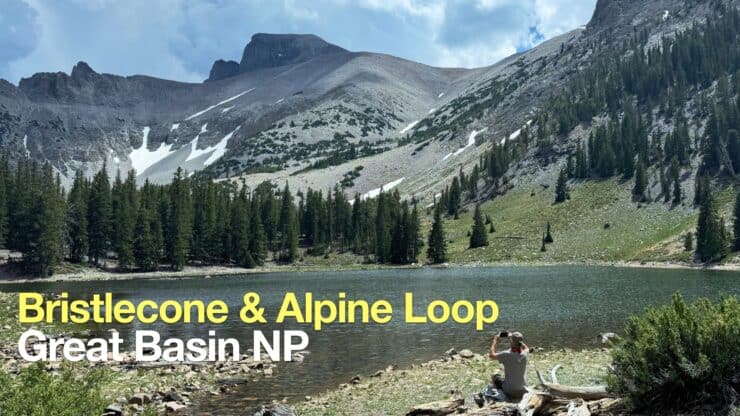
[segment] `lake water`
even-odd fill
[[[273,377],[243,386],[237,395],[206,404],[221,414],[242,414],[255,397],[264,402],[285,397],[299,398],[333,388],[354,376],[371,374],[391,364],[403,367],[437,358],[450,347],[469,348],[480,353],[485,352],[492,332],[504,329],[521,331],[530,346],[584,348],[597,347],[596,334],[603,332],[620,332],[628,316],[643,311],[647,306],[668,303],[673,292],[679,292],[689,299],[705,296],[715,299],[722,294],[740,294],[740,272],[572,266],[552,267],[502,267],[437,269],[429,268],[336,272],[255,274],[225,277],[123,281],[29,283],[0,286],[5,291],[70,292],[71,297],[88,297],[92,294],[110,291],[117,297],[137,301],[146,298],[160,301],[166,299],[221,299],[229,303],[232,319],[221,325],[133,325],[116,327],[129,339],[135,329],[156,329],[165,337],[207,337],[209,329],[216,329],[219,337],[234,337],[241,340],[243,349],[251,348],[251,329],[276,329],[274,325],[248,326],[237,320],[243,294],[249,291],[259,292],[269,320],[274,319],[286,290],[302,294],[311,290],[316,298],[336,299],[338,292],[345,292],[348,299],[389,300],[394,308],[394,319],[386,325],[333,324],[318,332],[312,332],[307,325],[289,324],[283,328],[306,330],[310,336],[310,353],[302,364],[290,363],[280,364]],[[479,333],[472,324],[403,324],[403,295],[409,291],[414,293],[418,313],[432,300],[491,299],[499,303],[500,315],[496,324]]]

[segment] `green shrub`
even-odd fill
[[[47,416],[99,416],[106,406],[99,389],[103,375],[102,371],[84,371],[82,375],[77,375],[70,366],[65,366],[59,374],[47,372],[43,364],[37,363],[23,370],[14,378],[0,370],[0,415]]]
[[[666,409],[675,410],[710,404],[722,407],[738,403],[740,388],[740,305],[734,296],[724,298],[715,304],[704,298],[689,306],[680,295],[675,293],[671,304],[658,308],[648,309],[644,315],[631,317],[626,326],[624,342],[613,351],[614,371],[608,377],[609,388],[615,393],[629,397],[638,409]]]

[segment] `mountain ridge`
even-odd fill
[[[0,146],[20,158],[29,153],[32,158],[51,161],[57,171],[69,180],[79,168],[89,175],[105,163],[112,175],[136,165],[131,158],[143,142],[143,128],[149,128],[146,157],[152,157],[161,146],[172,150],[139,174],[141,180],[167,181],[177,166],[217,177],[244,176],[249,184],[262,179],[288,179],[300,187],[323,187],[342,178],[332,167],[342,170],[378,159],[377,173],[368,168],[347,192],[365,192],[404,177],[406,182],[400,186],[410,194],[424,193],[428,199],[450,175],[450,168],[473,159],[480,146],[518,131],[546,101],[551,91],[560,87],[575,72],[588,66],[592,55],[606,52],[614,42],[601,33],[619,34],[619,43],[635,31],[635,23],[660,35],[701,17],[707,3],[687,4],[672,0],[663,0],[646,5],[635,1],[598,1],[589,25],[548,40],[528,51],[510,56],[488,67],[472,69],[437,68],[384,54],[348,51],[313,35],[255,34],[245,48],[240,62],[216,60],[206,83],[183,83],[139,75],[126,77],[98,73],[82,61],[69,73],[41,73],[22,79],[17,88],[6,82],[0,86]],[[219,146],[225,146],[218,159],[205,166],[199,153]],[[427,179],[436,183],[413,189],[406,186]],[[467,145],[472,132],[481,130],[471,147]],[[358,160],[347,160],[351,148],[365,150],[353,153]],[[403,162],[398,166],[385,162],[389,157]],[[423,144],[423,150],[407,144],[409,140]],[[416,168],[411,160],[424,165],[424,169]]]

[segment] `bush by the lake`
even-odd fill
[[[65,368],[59,373],[47,372],[43,364],[34,364],[20,372],[16,377],[12,377],[5,372],[0,370],[0,415],[49,416],[97,416],[101,414],[106,405],[100,391],[103,373],[98,370],[77,372],[70,368]]]
[[[708,404],[719,408],[738,404],[740,399],[740,305],[736,297],[726,297],[715,303],[703,298],[690,305],[678,294],[674,294],[671,304],[658,308],[648,309],[644,315],[631,317],[626,326],[624,342],[613,351],[614,371],[608,376],[609,387],[615,393],[629,397],[638,409],[679,409]]]

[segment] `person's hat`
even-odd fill
[[[514,332],[510,334],[511,339],[515,345],[520,345],[523,341],[523,337],[522,333],[518,332]]]

